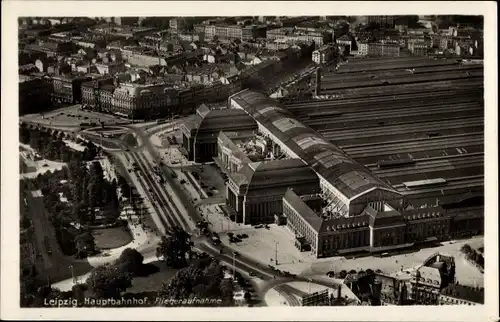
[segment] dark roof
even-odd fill
[[[319,232],[321,228],[322,222],[323,224],[323,219],[314,212],[292,189],[287,189],[285,194],[284,199],[312,228],[314,231]]]
[[[450,284],[441,290],[441,294],[447,296],[459,299],[473,302],[478,303],[484,303],[484,288],[475,288],[458,284]]]
[[[247,115],[244,111],[232,109],[224,109],[222,110],[211,110],[202,118],[197,131],[196,139],[199,141],[205,139],[212,140],[217,140],[220,131],[237,131],[257,129],[257,125],[254,119]]]
[[[286,159],[284,160],[279,160],[255,162],[244,165],[236,175],[231,177],[238,185],[247,184],[246,193],[247,196],[260,195],[264,192],[270,194],[284,194],[289,187],[295,188],[306,189],[310,187],[308,193],[319,192],[319,180],[315,173],[300,159]]]
[[[343,151],[306,125],[301,123],[288,111],[279,105],[277,101],[259,93],[248,90],[244,90],[230,97],[231,101],[236,103],[286,145],[299,157],[312,167],[315,171],[329,182],[348,198],[352,198],[373,188],[383,188],[397,194],[392,188],[377,178],[363,166],[352,159]]]

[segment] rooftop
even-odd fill
[[[231,174],[231,177],[236,184],[240,186],[246,184],[246,196],[251,195],[254,193],[261,194],[263,187],[269,194],[279,189],[284,194],[289,187],[301,183],[315,183],[319,184],[316,174],[299,159],[286,159],[282,160],[264,161],[250,163],[243,166],[238,173]]]
[[[352,159],[338,147],[324,139],[321,135],[297,120],[294,115],[279,105],[278,102],[262,94],[248,90],[244,90],[230,97],[231,102],[235,103],[270,131],[277,139],[290,148],[296,155],[310,166],[321,176],[348,198],[352,198],[367,192],[373,188],[381,188],[396,193],[392,188],[377,178],[363,166]]]
[[[458,284],[450,284],[441,290],[442,295],[477,303],[484,303],[484,288],[475,288]]]

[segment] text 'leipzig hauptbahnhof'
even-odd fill
[[[193,120],[183,126],[183,142],[190,159],[199,162],[215,162],[227,176],[225,212],[237,222],[254,225],[274,222],[287,226],[296,236],[295,244],[301,251],[311,251],[318,257],[326,257],[353,252],[382,252],[456,237],[482,234],[484,221],[483,178],[458,178],[448,181],[442,177],[431,177],[424,169],[430,161],[407,158],[380,160],[374,164],[356,161],[369,158],[369,154],[347,153],[328,138],[313,129],[291,112],[293,104],[289,106],[258,92],[247,89],[228,97],[228,106],[220,109],[201,106]],[[409,179],[403,182],[397,177],[401,165],[413,166],[415,170],[398,177]],[[376,148],[376,144],[364,144]],[[432,162],[440,162],[436,156]]]

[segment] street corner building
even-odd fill
[[[414,199],[429,197],[429,191],[423,189],[419,194],[413,189],[440,185],[436,180],[423,180],[405,183],[409,194],[382,181],[367,168],[350,157],[344,151],[298,120],[275,100],[255,91],[244,90],[229,97],[228,103],[229,109],[224,113],[211,111],[223,126],[212,120],[206,124],[214,124],[214,128],[206,132],[200,131],[202,126],[198,125],[190,136],[206,133],[210,140],[210,158],[215,157],[217,163],[227,175],[227,205],[236,221],[251,224],[269,223],[278,217],[296,236],[295,245],[302,251],[310,251],[318,257],[327,257],[350,252],[382,252],[411,246],[417,243],[429,243],[455,236],[482,234],[484,218],[483,207],[467,206],[467,202],[478,198],[476,193],[453,195],[440,204],[415,207],[409,207]],[[259,138],[263,138],[259,151],[267,151],[258,162],[241,143],[253,136],[244,131],[252,131],[256,147]],[[255,122],[257,128],[253,130],[250,119],[245,119],[245,114]],[[238,123],[243,123],[246,128],[238,127]],[[281,204],[276,200],[281,195]]]

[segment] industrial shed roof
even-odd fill
[[[279,105],[277,101],[268,97],[263,94],[248,90],[244,90],[231,96],[230,100],[238,105],[261,124],[310,166],[320,175],[349,199],[369,191],[373,188],[382,188],[397,193],[395,190],[377,178],[366,168],[352,159],[347,154],[309,127],[299,122],[292,113]]]
[[[200,121],[198,126],[196,140],[211,139],[217,139],[220,131],[237,131],[257,129],[257,125],[254,119],[248,116],[244,111],[231,109],[224,109],[220,110],[210,110]]]
[[[250,196],[254,194],[260,195],[264,192],[270,194],[275,192],[283,195],[288,187],[311,184],[311,187],[316,186],[319,193],[319,180],[316,174],[300,159],[286,159],[280,160],[256,162],[249,163],[243,166],[237,173],[231,174],[233,181],[238,185],[247,184],[246,195]]]

